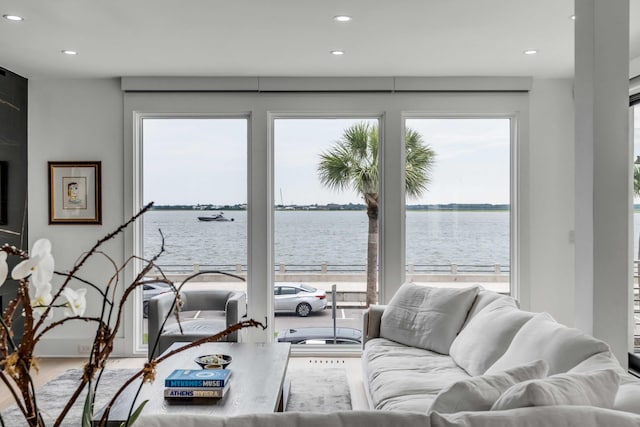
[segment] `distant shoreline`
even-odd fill
[[[421,205],[407,205],[406,210],[409,211],[438,211],[436,212],[449,211],[455,212],[466,211],[470,212],[479,211],[487,211],[506,212],[510,211],[510,206],[505,204],[445,204]],[[312,205],[275,205],[276,211],[366,211],[366,206],[363,204],[331,204],[321,205],[316,204]],[[167,211],[246,211],[246,205],[161,205],[153,206],[152,210]]]

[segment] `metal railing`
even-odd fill
[[[502,264],[415,264],[411,263],[406,266],[406,272],[410,274],[427,274],[431,273],[448,274],[506,274],[510,273],[510,266]],[[312,273],[316,274],[337,273],[362,273],[366,272],[366,265],[348,264],[330,264],[326,263],[314,264],[289,264],[279,263],[274,266],[274,272],[279,273]],[[163,271],[169,273],[187,273],[196,272],[204,270],[216,270],[239,273],[246,273],[247,269],[246,264],[195,264],[157,264]]]

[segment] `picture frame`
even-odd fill
[[[49,175],[49,224],[102,224],[101,185],[101,161],[48,161]]]
[[[8,161],[0,161],[0,225],[6,225],[8,222]]]

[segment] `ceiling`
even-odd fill
[[[26,18],[20,23],[0,18],[0,66],[28,78],[147,76],[436,76],[447,75],[568,77],[573,74],[574,21],[570,19],[574,6],[571,0],[191,0],[28,0],[1,0],[0,15],[13,14]],[[630,0],[632,9],[630,58],[640,57],[640,0]],[[350,23],[336,23],[332,18],[342,13],[354,17]],[[329,52],[335,49],[345,50],[344,56],[333,56]],[[62,55],[62,49],[76,50],[77,56]],[[537,55],[523,55],[526,49],[538,49]]]

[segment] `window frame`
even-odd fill
[[[515,209],[512,248],[518,251],[511,268],[512,294],[526,311],[530,306],[528,245],[529,241],[528,195],[529,91],[517,89],[511,92],[474,91],[464,92],[430,91],[398,92],[303,92],[148,92],[124,91],[124,154],[125,168],[124,185],[124,217],[134,213],[139,206],[140,176],[139,117],[153,115],[189,117],[206,115],[218,117],[243,117],[248,119],[248,181],[248,273],[247,288],[249,304],[248,317],[267,320],[267,330],[259,331],[254,328],[244,331],[243,339],[249,342],[273,342],[273,288],[274,284],[273,235],[273,117],[316,116],[380,117],[381,146],[379,163],[381,169],[379,243],[379,303],[386,304],[405,279],[405,261],[404,128],[404,118],[419,115],[450,115],[467,117],[477,115],[496,115],[512,117],[512,175],[518,179],[512,186],[512,209]],[[134,310],[140,303],[139,299],[129,306],[123,330],[136,331],[135,324],[143,319],[141,314],[136,316]],[[139,239],[134,231],[128,229],[125,233],[125,253],[138,253]],[[135,345],[134,334],[124,336],[124,353],[129,354],[144,354],[144,347]],[[132,264],[125,272],[127,278],[134,278],[135,268]],[[250,301],[263,301],[259,305]]]
[[[522,298],[522,293],[518,284],[519,281],[513,279],[519,277],[520,255],[521,250],[518,245],[518,222],[520,206],[518,199],[519,191],[517,191],[519,185],[518,164],[518,150],[516,126],[517,126],[517,114],[514,113],[510,114],[490,113],[486,114],[457,114],[435,113],[429,114],[412,113],[403,115],[404,124],[403,133],[406,126],[406,121],[416,119],[456,119],[460,120],[465,119],[504,119],[509,120],[510,134],[509,150],[510,172],[509,192],[510,202],[509,223],[510,229],[509,246],[510,268],[509,288],[510,296],[518,300]]]

